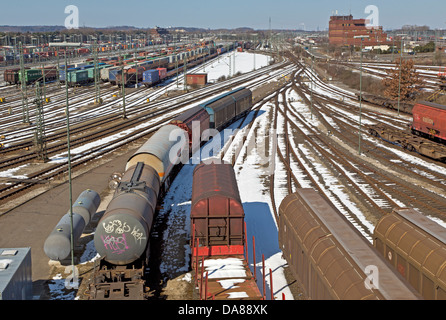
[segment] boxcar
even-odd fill
[[[413,118],[412,130],[415,134],[419,134],[433,138],[441,139],[446,141],[446,106],[434,103],[426,102],[415,104],[412,110]]]
[[[193,134],[197,135],[200,142],[203,131],[209,129],[209,115],[207,111],[200,106],[196,106],[184,112],[172,120],[171,120],[170,124],[176,125],[184,130],[188,133],[189,141],[189,145],[192,146],[193,142]],[[194,132],[198,129],[199,129],[195,134]],[[199,128],[197,125],[199,122]]]
[[[394,269],[353,226],[344,216],[337,211],[313,189],[298,189],[296,193],[288,195],[282,202],[279,208],[279,244],[294,276],[300,283],[305,293],[310,299],[319,300],[333,299],[338,300],[410,300],[423,298]]]
[[[16,68],[12,69],[6,69],[4,72],[4,81],[9,83],[10,84],[15,84],[19,83],[19,76],[18,74],[20,70],[20,68]]]
[[[191,217],[192,235],[193,239],[199,239],[198,256],[204,255],[206,256],[224,253],[229,254],[243,254],[244,250],[244,211],[240,197],[235,174],[232,165],[228,164],[202,164],[196,166],[193,173],[193,177],[191,207]]]
[[[433,221],[412,209],[404,208],[396,208],[392,213],[381,218],[375,228],[373,238],[375,247],[416,290],[423,295],[424,299],[437,300],[446,300],[446,229]]]
[[[240,115],[247,110],[252,107],[252,92],[248,89],[244,88],[240,88],[219,96],[200,105],[209,113],[210,117],[210,128],[214,128],[219,130],[225,125],[233,121]],[[237,112],[237,107],[238,109],[241,112]]]
[[[238,90],[232,94],[232,96],[236,101],[236,114],[237,116],[243,113],[252,107],[252,91],[246,88],[241,88],[243,89]]]
[[[88,82],[89,82],[88,73],[88,71],[86,70],[75,70],[77,71],[69,72],[68,73],[68,78],[67,76],[69,86],[76,86],[84,84]]]
[[[42,77],[44,74],[45,78],[45,81],[49,81],[57,79],[58,73],[57,67],[55,66],[47,66],[49,67],[44,67],[42,70]]]
[[[35,82],[39,80],[42,80],[42,70],[40,69],[25,69],[24,76],[25,76],[24,81],[28,84]],[[19,78],[19,82],[23,81],[22,80],[22,75],[20,71],[18,73]]]

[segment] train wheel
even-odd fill
[[[375,137],[379,137],[379,136],[376,130],[372,129],[369,129],[370,136],[371,135]]]
[[[411,152],[415,152],[416,150],[416,149],[413,145],[409,144],[406,146],[406,149]]]

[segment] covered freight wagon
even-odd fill
[[[42,80],[42,70],[40,69],[25,69],[24,72],[24,81],[27,85],[28,84],[35,82],[39,80]],[[22,81],[22,74],[19,70],[18,74],[20,84]]]
[[[226,124],[234,120],[244,112],[251,108],[252,104],[252,92],[246,88],[240,88],[219,96],[200,105],[210,114],[210,127],[219,130]]]
[[[381,218],[375,228],[373,236],[373,244],[377,249],[395,268],[425,299],[434,300],[446,300],[446,229],[435,222],[414,210],[409,208],[397,208],[391,213]]]
[[[434,103],[427,102],[415,104],[412,110],[413,118],[412,131],[419,134],[433,138],[441,139],[446,141],[446,106]]]
[[[245,231],[244,222],[244,210],[240,197],[236,179],[233,167],[229,164],[207,164],[203,163],[196,166],[193,173],[193,177],[191,207],[191,225],[192,229],[191,233],[192,241],[199,239],[198,256],[203,256],[226,254],[243,254],[244,250]]]
[[[171,121],[170,124],[176,125],[186,131],[188,135],[189,139],[189,144],[191,148],[193,144],[195,139],[199,142],[197,146],[198,148],[201,141],[201,138],[204,131],[205,130],[209,129],[209,115],[207,111],[200,106],[196,106],[186,111],[185,111]],[[193,154],[196,151],[191,149]]]
[[[9,83],[10,84],[15,84],[19,83],[19,77],[18,73],[20,72],[20,68],[16,68],[12,69],[6,69],[4,72],[4,81]]]
[[[417,300],[422,298],[384,259],[368,241],[342,214],[334,209],[322,196],[312,189],[299,189],[294,193],[284,198],[279,207],[279,245],[294,277],[298,280],[305,293],[310,299],[317,300]]]
[[[88,73],[88,71],[86,70],[75,70],[77,71],[69,72],[68,73],[68,78],[67,76],[69,86],[78,86],[89,82]]]

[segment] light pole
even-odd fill
[[[66,99],[66,111],[67,137],[67,148],[68,168],[69,190],[69,200],[70,216],[71,238],[70,240],[71,244],[71,260],[73,271],[73,276],[75,275],[74,256],[74,247],[73,224],[73,216],[72,193],[71,168],[70,143],[69,111],[68,92],[68,81],[67,62],[67,58],[66,53],[68,47],[80,47],[82,43],[72,43],[63,42],[59,43],[49,43],[49,47],[64,47],[65,65],[65,77]]]
[[[398,34],[398,36],[401,36],[401,54],[400,59],[399,76],[399,81],[398,98],[398,108],[397,106],[398,112],[398,116],[400,116],[400,103],[401,85],[401,78],[402,68],[403,50],[403,36],[407,35],[405,34]]]
[[[366,35],[364,36],[354,36],[354,38],[358,38],[361,39],[361,44],[360,49],[361,53],[360,57],[360,104],[359,121],[358,144],[358,154],[361,155],[361,125],[362,105],[362,70],[363,50],[363,41],[365,38],[369,38],[370,37]]]

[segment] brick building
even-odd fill
[[[347,16],[331,16],[329,24],[329,41],[330,45],[361,46],[361,39],[355,39],[354,36],[363,36],[367,35],[370,37],[363,40],[363,46],[373,46],[383,44],[388,44],[387,39],[387,34],[383,31],[382,26],[366,28],[366,19],[353,19],[352,14]]]

